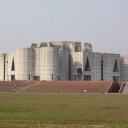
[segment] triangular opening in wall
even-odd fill
[[[115,58],[115,64],[114,65],[113,72],[119,72],[118,67],[117,60]]]
[[[11,71],[15,71],[15,68],[14,57],[12,61]]]
[[[88,57],[87,56],[85,67],[85,71],[91,71],[91,70]]]

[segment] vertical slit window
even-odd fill
[[[11,71],[15,71],[15,68],[14,59],[13,57],[12,64]]]
[[[101,80],[103,80],[103,56],[101,59]]]

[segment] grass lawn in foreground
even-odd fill
[[[53,94],[31,93],[0,93],[0,128],[128,128],[128,95],[116,94],[104,94],[106,95],[100,94]]]

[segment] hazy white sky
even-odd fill
[[[9,52],[13,51],[16,47],[30,47],[31,43],[36,42],[56,40],[62,40],[79,41],[91,43],[93,47],[93,51],[98,52],[114,53],[127,54],[128,56],[128,0],[0,0],[0,53],[5,52]]]

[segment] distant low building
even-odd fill
[[[91,44],[87,43],[76,42],[70,41],[52,41],[50,42],[33,43],[30,48],[17,48],[14,52],[10,53],[6,53],[0,54],[0,80],[10,81],[13,80],[103,80],[124,81],[128,81],[128,56],[120,56],[120,54],[102,53],[93,52]]]

